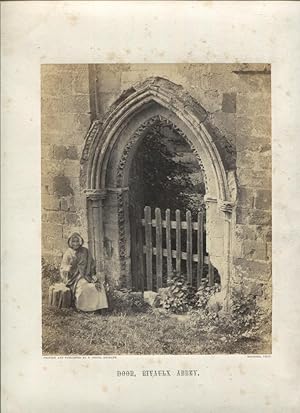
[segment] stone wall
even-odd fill
[[[87,240],[87,228],[85,207],[86,202],[80,188],[80,159],[85,135],[91,122],[90,109],[89,74],[87,65],[42,65],[41,73],[42,115],[42,138],[41,147],[42,169],[42,253],[45,258],[58,263],[67,245],[67,238],[71,231],[80,229],[83,236]]]
[[[58,259],[65,247],[67,235],[74,229],[80,230],[86,238],[87,229],[85,205],[85,197],[80,188],[80,158],[85,135],[92,119],[101,118],[124,90],[152,76],[164,77],[181,86],[202,105],[209,114],[206,122],[218,129],[221,137],[225,136],[232,148],[236,149],[236,161],[231,163],[235,165],[238,190],[237,204],[233,216],[234,222],[232,236],[233,255],[232,259],[233,271],[232,284],[242,284],[261,293],[265,284],[269,282],[271,274],[271,83],[270,66],[262,64],[204,64],[152,65],[126,64],[122,65],[109,64],[105,65],[44,65],[42,69],[42,157],[43,255]]]

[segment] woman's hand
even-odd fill
[[[68,271],[63,270],[62,272],[61,270],[61,276],[63,283],[67,284],[68,280],[68,275],[69,275]]]
[[[94,276],[93,274],[92,279],[95,284],[98,280],[98,279],[95,274]]]

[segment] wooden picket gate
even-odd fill
[[[167,208],[163,218],[160,208],[155,208],[154,217],[152,217],[151,209],[148,205],[144,209],[144,216],[143,218],[136,208],[134,214],[134,219],[131,218],[131,252],[132,274],[132,284],[134,289],[142,291],[147,290],[156,290],[167,285],[168,280],[170,280],[175,272],[185,274],[188,282],[198,287],[204,275],[204,264],[208,264],[208,272],[207,276],[209,285],[213,285],[214,281],[214,272],[210,262],[209,257],[205,254],[204,239],[205,227],[204,212],[198,212],[197,221],[192,222],[192,214],[188,210],[185,215],[185,220],[181,218],[181,214],[180,210],[176,210],[174,216],[176,220],[171,220],[171,211]]]

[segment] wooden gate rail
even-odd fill
[[[204,252],[203,239],[205,227],[204,216],[202,210],[198,214],[196,222],[192,222],[191,212],[187,211],[185,215],[185,221],[181,219],[181,214],[179,210],[175,211],[176,220],[172,222],[170,209],[165,210],[165,220],[162,219],[160,208],[155,208],[155,219],[152,219],[150,206],[144,207],[144,218],[140,221],[145,231],[145,243],[142,247],[143,254],[145,255],[146,269],[146,286],[147,290],[153,290],[153,263],[152,259],[155,255],[156,275],[156,285],[157,289],[163,286],[163,257],[167,257],[167,275],[169,279],[172,277],[173,270],[172,259],[176,259],[176,272],[181,273],[181,262],[186,260],[187,281],[193,283],[193,262],[197,264],[196,275],[197,273],[196,285],[199,286],[203,275],[203,269],[204,263],[209,265],[209,283],[212,284],[213,280],[213,271],[209,261],[209,257],[204,257]],[[182,230],[186,230],[186,251],[182,251],[181,238]],[[171,249],[171,230],[175,230],[176,234],[176,249]],[[193,233],[197,232],[196,254],[193,253]],[[152,243],[152,228],[155,228],[155,248]],[[166,248],[163,248],[163,228],[166,228],[165,237],[165,242]],[[142,236],[138,239],[141,243]]]

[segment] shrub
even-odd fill
[[[253,336],[257,333],[262,315],[261,311],[257,303],[256,299],[256,295],[238,290],[232,290],[232,298],[231,313],[230,320],[233,334],[240,336],[249,337]]]
[[[175,313],[182,313],[186,312],[190,310],[195,306],[196,298],[196,291],[194,287],[190,283],[186,282],[183,275],[179,274],[180,275],[174,275],[172,279],[169,284],[169,288],[163,289],[163,293],[158,295],[158,306]]]
[[[50,284],[53,284],[60,281],[60,272],[59,267],[55,265],[48,262],[42,257],[42,263],[41,261],[42,271],[42,277],[48,280]]]
[[[212,295],[220,291],[220,284],[216,283],[212,286],[208,286],[208,280],[206,279],[202,280],[201,284],[196,294],[196,301],[195,308],[201,310],[205,310],[207,309],[207,305],[209,300]]]

